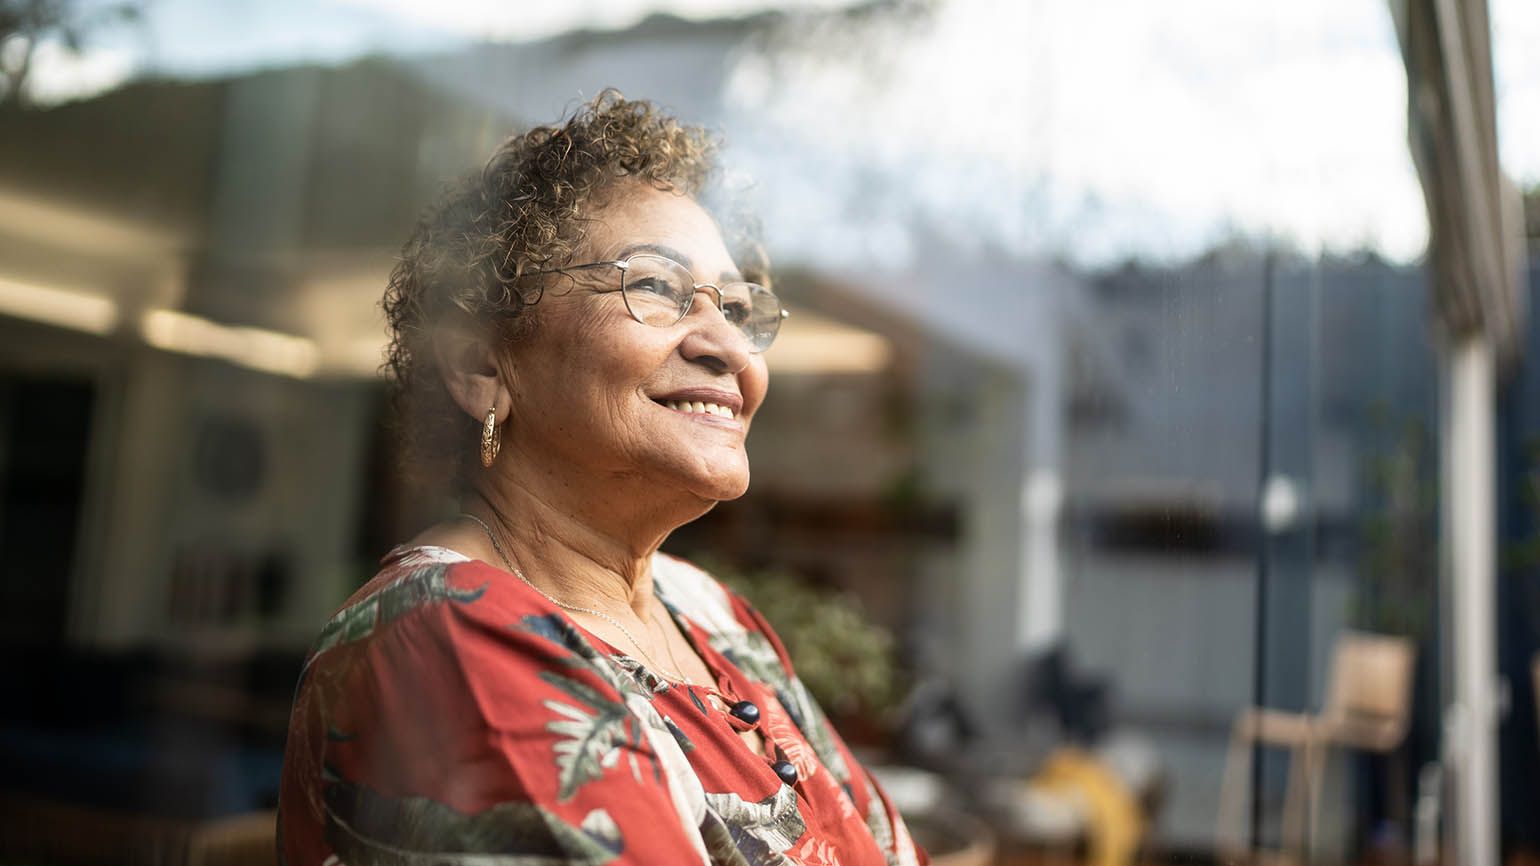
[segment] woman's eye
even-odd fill
[[[739,324],[747,320],[750,312],[750,307],[747,303],[739,301],[727,301],[723,303],[721,310],[724,316],[730,323]]]
[[[668,300],[672,303],[678,296],[678,289],[667,279],[655,277],[646,277],[627,282],[626,290],[634,296],[651,297]]]

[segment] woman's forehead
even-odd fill
[[[612,197],[592,213],[587,239],[588,251],[597,259],[613,259],[640,252],[662,255],[675,260],[696,272],[698,279],[708,279],[736,269],[716,222],[707,211],[689,196],[639,185]]]

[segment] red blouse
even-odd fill
[[[834,731],[793,671],[782,644],[756,610],[698,568],[661,554],[654,558],[655,592],[716,677],[715,687],[672,684],[576,625],[549,601],[509,573],[442,548],[419,547],[393,550],[382,570],[328,622],[304,668],[292,713],[280,805],[280,851],[286,866],[347,863],[648,864],[806,864],[810,866],[920,866],[929,860],[912,842],[902,819]],[[767,756],[753,752],[737,732],[753,726],[764,735]],[[745,701],[760,711],[737,718],[720,708]]]

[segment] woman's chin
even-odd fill
[[[751,480],[747,455],[738,449],[732,452],[676,453],[651,461],[647,469],[629,475],[632,485],[639,484],[646,490],[646,499],[660,506],[670,493],[694,501],[716,502],[737,499],[747,492]]]
[[[730,501],[742,497],[747,491],[749,487],[748,479],[745,477],[741,482],[722,489],[711,497],[717,501]]]
[[[749,488],[749,477],[747,471],[743,473],[702,479],[697,483],[689,486],[693,493],[699,498],[713,502],[734,500],[744,495]]]
[[[749,488],[750,476],[747,465],[714,468],[716,470],[700,473],[685,486],[698,498],[715,502],[734,500],[744,495]]]

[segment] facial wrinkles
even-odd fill
[[[564,429],[556,432],[565,441],[593,431],[610,431],[617,434],[610,444],[617,449],[609,455],[579,451],[569,456],[575,460],[611,458],[601,470],[613,477],[633,477],[648,465],[648,452],[658,444],[647,439],[646,418],[639,417],[650,401],[646,391],[664,351],[661,343],[671,336],[667,329],[654,329],[633,321],[617,293],[599,279],[580,280],[553,305],[547,334],[551,342],[532,351],[544,361],[538,375],[545,388],[539,400],[564,420]],[[586,393],[575,393],[568,389],[599,383]],[[604,387],[606,383],[623,383],[622,387]],[[707,467],[696,465],[697,473]]]
[[[619,272],[611,268],[595,268],[558,277],[564,285],[549,286],[541,324],[545,339],[535,339],[523,359],[531,386],[524,411],[549,411],[545,433],[559,438],[546,440],[540,450],[557,449],[571,466],[610,477],[648,475],[660,471],[696,490],[720,493],[747,481],[747,459],[740,434],[681,425],[653,400],[692,387],[710,387],[740,394],[744,402],[737,414],[744,432],[764,393],[767,380],[760,355],[730,359],[727,372],[705,358],[708,354],[727,361],[723,340],[739,339],[736,329],[722,320],[712,297],[696,297],[689,316],[670,328],[655,328],[633,320],[619,291]],[[664,199],[642,192],[637,200],[617,202],[596,217],[589,243],[573,263],[609,261],[636,243],[667,245],[687,258],[696,278],[710,282],[736,270],[710,218],[688,199]]]
[[[559,361],[548,374],[554,383],[599,381],[599,405],[595,407],[582,395],[573,395],[568,405],[580,405],[594,414],[576,420],[594,430],[608,429],[628,431],[635,425],[629,416],[634,410],[635,390],[601,387],[606,382],[634,382],[639,372],[626,362],[636,360],[632,352],[607,352],[615,340],[628,340],[645,335],[630,333],[626,325],[635,325],[616,293],[586,291],[595,286],[582,286],[574,295],[566,313],[571,332],[555,354]],[[622,465],[632,460],[636,455],[624,454]],[[556,399],[564,399],[558,386]],[[635,445],[627,439],[621,445]]]

